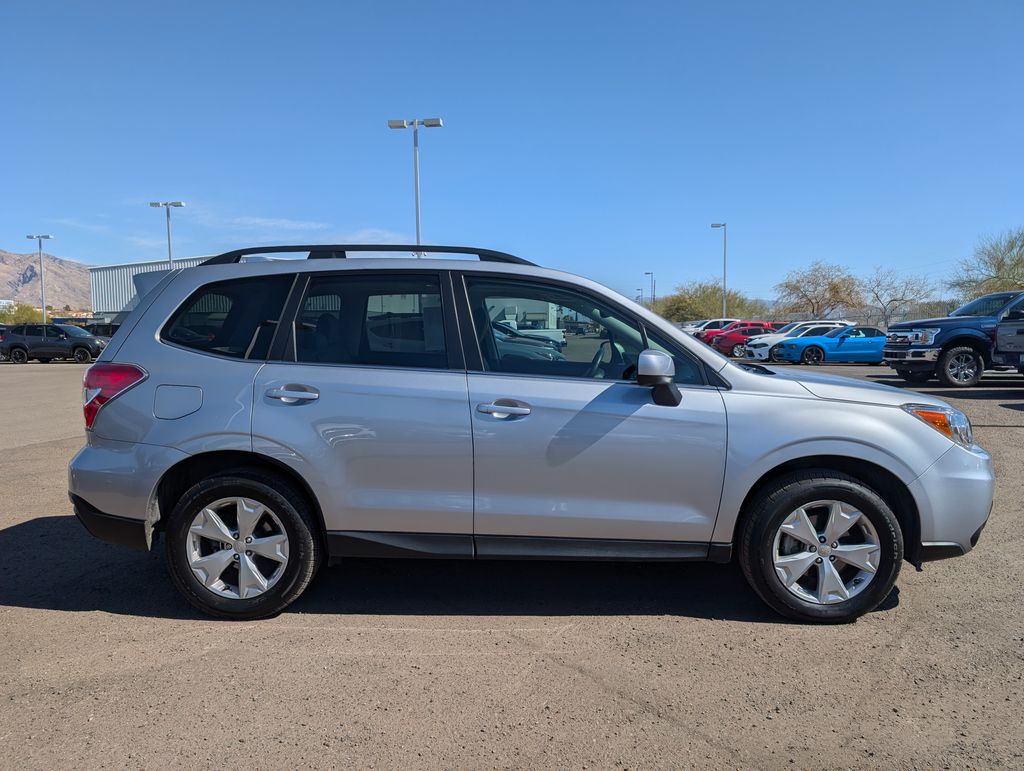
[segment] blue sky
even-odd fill
[[[53,253],[95,264],[161,258],[165,249],[162,212],[148,208],[148,200],[183,199],[189,206],[174,213],[175,253],[182,257],[253,244],[345,240],[414,240],[410,135],[386,129],[387,118],[443,116],[445,128],[421,132],[424,241],[506,249],[547,265],[586,274],[630,295],[647,283],[643,271],[654,270],[662,293],[681,281],[719,276],[722,232],[708,228],[711,221],[729,222],[731,285],[766,298],[784,272],[821,258],[862,270],[881,264],[912,272],[945,273],[985,235],[1024,225],[1024,57],[1019,53],[1024,4],[1015,0],[976,2],[404,2],[61,2],[14,0],[1,4],[0,145],[0,248],[28,252],[27,232],[51,232]]]

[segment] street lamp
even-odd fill
[[[436,128],[443,127],[442,118],[428,118],[426,119],[398,120],[388,120],[388,127],[392,129],[400,129],[413,128],[413,136],[414,176],[415,200],[416,245],[421,245],[420,184],[418,129],[421,125],[426,128]]]
[[[639,300],[638,300],[641,305],[642,305],[644,301],[643,297],[644,297],[643,293],[644,291],[642,287],[636,290],[639,294],[638,293]]]
[[[710,227],[723,229],[723,266],[722,289],[722,317],[727,318],[727,223],[712,223]]]
[[[33,240],[37,240],[38,244],[38,254],[40,270],[40,283],[41,301],[42,323],[46,324],[46,308],[45,295],[44,272],[42,248],[42,241],[52,239],[52,235],[27,235],[26,238]]]
[[[171,219],[170,210],[172,207],[177,208],[185,207],[185,203],[181,201],[170,201],[168,202],[150,202],[150,206],[154,208],[165,208],[166,214],[167,243],[168,255],[168,261],[171,268],[173,268],[173,264],[171,244]]]
[[[650,293],[650,300],[652,308],[656,299],[655,282],[655,277],[653,272],[645,272],[644,275],[646,276],[650,276],[650,286],[651,284]]]

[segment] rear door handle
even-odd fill
[[[509,399],[500,399],[490,403],[486,403],[478,404],[477,411],[486,414],[490,414],[499,419],[506,419],[512,417],[519,417],[531,414],[531,407],[524,403]]]
[[[278,399],[284,403],[291,404],[307,401],[313,401],[319,399],[319,393],[317,389],[308,386],[290,385],[278,388],[272,388],[265,391],[265,395],[269,398]]]

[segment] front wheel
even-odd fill
[[[903,555],[903,538],[897,519],[883,499],[859,481],[844,474],[825,470],[811,470],[788,475],[771,484],[754,499],[740,528],[738,539],[739,561],[749,584],[770,607],[787,617],[806,622],[847,623],[876,607],[888,596],[898,576]]]
[[[984,371],[984,361],[977,351],[970,347],[960,346],[943,351],[939,358],[936,374],[940,382],[949,387],[970,387],[976,385],[980,380]]]
[[[74,360],[78,363],[87,363],[92,359],[90,352],[85,348],[79,347],[74,350],[73,355]]]
[[[310,582],[323,557],[314,518],[300,493],[279,478],[245,470],[205,479],[188,490],[171,513],[166,530],[167,563],[173,582],[191,604],[210,615],[239,620],[259,619],[277,614],[298,598]]]
[[[805,364],[814,365],[821,364],[824,358],[824,353],[822,349],[816,346],[808,346],[803,352],[801,356],[801,362]]]

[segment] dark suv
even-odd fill
[[[86,363],[99,356],[106,344],[103,340],[78,327],[72,325],[36,324],[24,324],[9,328],[0,342],[0,352],[16,364],[23,364],[33,358],[45,364],[53,359],[73,359],[80,363]]]

